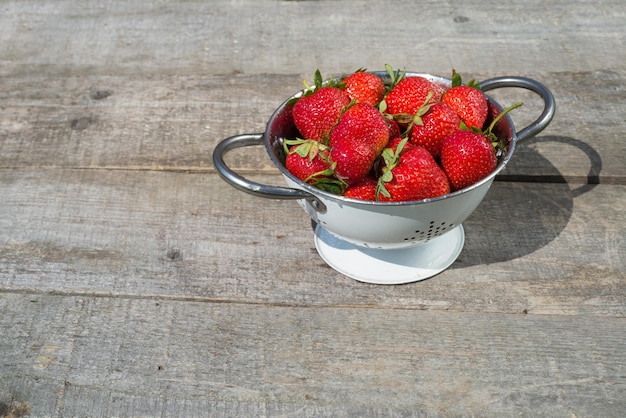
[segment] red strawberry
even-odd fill
[[[317,89],[309,95],[305,95],[298,99],[293,108],[293,120],[296,126],[304,138],[322,142],[326,140],[330,131],[337,121],[343,109],[350,104],[350,99],[346,92],[336,87],[325,86]]]
[[[361,180],[372,168],[376,159],[386,145],[389,139],[389,128],[385,119],[375,106],[364,103],[356,103],[347,109],[341,116],[338,122],[333,128],[330,135],[329,142],[331,149],[331,158],[335,165],[335,176],[349,185],[354,184]]]
[[[333,173],[331,166],[329,149],[324,145],[312,140],[293,140],[284,142],[288,145],[293,144],[286,157],[285,164],[288,171],[296,177],[304,182],[313,183],[318,179],[331,177]]]
[[[422,116],[418,116],[414,119],[414,123],[410,131],[410,140],[412,144],[424,146],[434,157],[438,157],[441,149],[441,143],[447,135],[459,129],[461,120],[455,111],[449,106],[443,102],[439,102],[434,105],[430,106]]]
[[[342,181],[348,185],[352,185],[357,183],[367,176],[371,170],[376,160],[377,156],[373,149],[367,144],[363,142],[355,140],[342,140],[335,143],[331,150],[331,159],[335,165],[335,177]]]
[[[345,84],[345,90],[352,100],[359,103],[367,103],[375,106],[382,100],[385,93],[385,86],[381,78],[374,74],[366,72],[363,70],[358,70],[342,80]]]
[[[293,145],[286,156],[285,165],[289,172],[301,180],[318,188],[335,194],[342,195],[345,191],[345,184],[334,177],[334,165],[330,158],[330,151],[328,147],[316,141],[310,140],[294,139],[296,140],[285,140],[285,146]]]
[[[468,187],[489,175],[496,168],[497,162],[496,154],[490,140],[484,135],[480,133],[462,130],[458,130],[445,138],[442,143],[441,152],[441,164],[445,173],[448,177],[453,191]]]
[[[379,201],[406,201],[419,200],[441,196],[450,193],[450,185],[445,174],[435,161],[431,154],[423,147],[409,145],[405,150],[406,138],[397,145],[395,152],[389,148],[382,152],[386,164],[379,179],[377,189],[377,196]]]
[[[332,149],[339,141],[354,141],[364,143],[371,147],[375,155],[379,155],[388,143],[390,129],[384,116],[374,106],[364,103],[356,103],[348,108],[341,116],[338,122],[333,128],[330,135],[329,142]]]
[[[499,113],[491,122],[487,129],[481,132],[462,130],[456,131],[444,138],[441,149],[440,162],[450,181],[452,192],[472,185],[489,175],[496,168],[498,155],[505,152],[507,148],[506,140],[499,138],[492,132],[499,120],[512,110],[522,105],[520,101]]]
[[[429,103],[433,104],[439,101],[444,89],[424,77],[416,76],[402,78],[391,90],[385,98],[385,106],[382,110],[391,115],[399,115],[403,114],[410,115],[415,115],[425,102],[430,92],[431,96]]]
[[[389,138],[395,138],[400,136],[401,132],[399,124],[394,120],[385,118],[386,123],[388,124],[389,132]]]
[[[374,201],[376,200],[376,196],[377,180],[371,176],[367,176],[359,182],[354,185],[347,188],[344,195],[346,197],[362,200]]]
[[[468,128],[476,127],[474,128],[482,129],[487,117],[488,109],[487,100],[480,88],[479,84],[473,80],[466,85],[461,85],[461,76],[457,73],[453,71],[452,83],[452,87],[443,95],[441,100],[454,109]]]

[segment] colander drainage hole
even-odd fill
[[[427,231],[421,230],[415,230],[415,235],[413,236],[404,238],[404,241],[412,241],[418,239],[422,239],[426,238],[426,241],[430,240],[431,238],[436,237],[444,233],[445,231],[454,226],[454,224],[447,224],[443,222],[439,225],[434,225],[437,223],[434,221],[430,221],[429,225],[429,229]]]

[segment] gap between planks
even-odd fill
[[[453,309],[437,310],[426,307],[413,306],[409,307],[397,306],[389,306],[374,304],[343,304],[317,303],[267,302],[228,298],[220,298],[201,296],[162,295],[154,294],[137,295],[114,292],[46,291],[42,292],[31,288],[22,288],[18,289],[8,288],[0,288],[0,294],[26,295],[52,297],[67,297],[101,299],[138,300],[149,300],[171,302],[184,302],[210,304],[223,304],[279,308],[316,309],[352,309],[406,311],[420,311],[443,312],[452,314],[457,313],[464,314],[472,311]],[[518,312],[503,311],[497,310],[482,311],[481,314],[510,315],[532,315],[546,317],[565,317],[578,316],[573,314],[537,313],[525,309]],[[614,316],[599,313],[592,316],[599,317],[614,317]]]
[[[100,166],[96,167],[86,166],[35,166],[0,166],[0,170],[12,170],[35,169],[47,170],[52,169],[83,171],[118,171],[141,172],[157,172],[191,174],[217,174],[215,167],[183,166],[172,167],[162,166]],[[598,175],[563,176],[559,175],[527,175],[501,174],[496,176],[494,180],[501,182],[524,183],[542,183],[565,184],[610,185],[626,185],[626,177],[622,176],[606,177]],[[237,174],[256,175],[274,175],[279,176],[275,169],[260,169],[238,168],[236,170]]]

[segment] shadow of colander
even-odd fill
[[[564,230],[572,214],[575,198],[593,189],[599,182],[599,176],[602,169],[602,161],[598,152],[592,147],[582,141],[566,137],[546,136],[531,139],[518,148],[518,161],[531,162],[534,170],[542,175],[527,175],[509,174],[512,170],[506,171],[496,179],[490,192],[475,211],[464,223],[468,236],[462,253],[452,268],[462,268],[474,265],[498,263],[518,258],[534,252],[550,243]],[[590,164],[589,172],[583,178],[582,185],[572,188],[566,179],[550,161],[528,145],[540,142],[556,142],[579,149],[588,157]]]

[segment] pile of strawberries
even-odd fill
[[[293,100],[292,116],[301,137],[284,140],[286,168],[299,179],[323,190],[355,199],[378,201],[409,201],[438,197],[474,184],[488,175],[496,168],[498,148],[503,146],[490,131],[504,112],[483,131],[489,109],[486,98],[475,81],[463,86],[459,73],[453,71],[452,86],[445,87],[419,76],[410,76],[386,66],[391,81],[386,83],[376,74],[358,70],[348,76],[324,84],[319,69],[315,75],[314,87],[308,86],[301,96]]]

